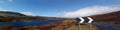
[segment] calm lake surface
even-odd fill
[[[51,23],[60,22],[62,20],[38,20],[30,21],[24,20],[26,21],[14,22],[0,22],[0,26],[10,24],[12,24],[14,28],[15,26],[16,28],[19,27],[29,26],[38,25],[47,24]]]

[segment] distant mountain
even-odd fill
[[[16,12],[4,11],[0,11],[0,22],[3,21],[12,21],[17,19],[15,17],[23,16],[27,16],[26,15]]]
[[[110,24],[120,24],[120,11],[116,11],[118,12],[114,12],[105,14],[98,15],[90,16],[91,17],[94,19],[94,22],[97,22]]]
[[[0,11],[0,17],[3,17],[1,18],[5,20],[3,21],[17,21],[15,20],[19,21],[30,20],[75,20],[72,18],[62,18],[56,17],[52,17],[38,16],[29,16],[16,12],[10,12],[4,11]],[[105,14],[96,15],[90,16],[88,17],[92,17],[94,20],[94,22],[97,22],[111,24],[120,24],[120,11],[116,11],[118,12],[113,12]]]
[[[34,29],[34,28],[37,29],[35,28],[45,30],[50,30],[51,29],[56,30],[61,29],[59,30],[63,29],[62,30],[68,29],[69,30],[72,28],[74,30],[75,30],[76,27],[78,27],[76,21],[74,19],[70,18],[65,18],[51,17],[37,16],[29,16],[25,15],[27,16],[22,16],[16,15],[14,14],[15,13],[12,14],[8,14],[13,16],[6,17],[3,17],[3,19],[6,18],[11,18],[7,20],[10,20],[8,21],[21,20],[19,21],[24,20],[54,20],[52,19],[56,20],[54,19],[64,20],[62,22],[58,22],[54,23],[41,25],[33,26],[26,26],[22,28],[19,28],[16,30],[20,29],[24,30],[25,29]],[[118,12],[114,12],[105,14],[96,15],[90,16],[88,17],[92,17],[94,20],[94,22],[102,23],[109,24],[120,24],[120,11],[116,11]],[[11,26],[12,28],[12,25],[5,25],[5,27],[7,27]],[[82,28],[84,26],[85,29],[87,26],[88,25],[83,26],[85,25],[81,25]],[[15,15],[15,16],[14,17],[13,14]],[[8,15],[7,13],[5,14]],[[7,21],[6,19],[5,21]],[[1,15],[1,14],[0,13],[0,15]],[[32,28],[31,28],[31,27],[32,27]]]
[[[26,15],[16,12],[4,11],[0,11],[0,16],[26,16]]]
[[[57,19],[62,20],[67,18],[61,18],[55,17],[51,17],[39,16],[30,16],[26,15],[16,12],[4,11],[0,11],[0,18],[2,18],[2,20],[7,21],[18,21],[31,20],[59,20]]]

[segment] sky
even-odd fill
[[[71,18],[76,17],[81,17],[94,15],[98,14],[102,14],[118,11],[120,11],[119,7],[120,9],[120,0],[0,0],[0,11],[10,11],[17,12],[28,15],[37,16],[42,16],[57,17],[73,17]]]

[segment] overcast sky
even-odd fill
[[[61,17],[81,17],[94,15],[98,14],[102,14],[118,11],[120,11],[120,0],[0,0],[0,11],[10,11],[19,12],[23,14],[37,16],[46,16]]]

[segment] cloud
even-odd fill
[[[13,2],[15,0],[0,0],[0,3],[9,2]]]
[[[26,15],[30,15],[34,16],[35,15],[31,12],[27,12],[23,11],[25,12],[18,12]],[[17,12],[17,11],[12,10],[8,10],[1,8],[0,7],[0,11],[6,11]]]
[[[0,9],[2,9],[1,7]]]
[[[0,8],[0,11],[9,11],[11,10],[7,10]]]
[[[13,2],[13,0],[8,0],[9,2]]]
[[[61,14],[62,16],[60,17],[73,18],[78,17],[82,17],[94,15],[104,14],[117,11],[120,11],[120,6],[93,6],[84,8],[71,12],[66,12]]]
[[[21,12],[22,14],[29,15],[33,15],[33,13],[31,12]]]

